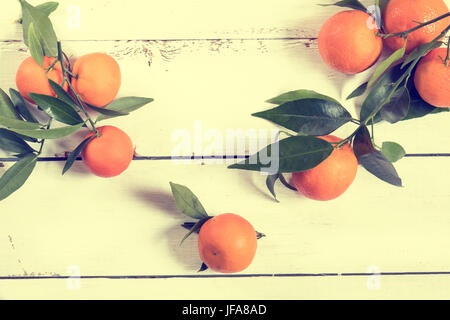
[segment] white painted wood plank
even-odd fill
[[[64,48],[74,58],[93,51],[103,51],[116,57],[122,69],[123,83],[118,96],[135,95],[153,97],[156,101],[127,117],[108,120],[104,124],[114,124],[128,132],[134,141],[138,155],[157,156],[212,154],[216,155],[240,153],[237,149],[227,152],[227,143],[253,141],[251,150],[264,147],[269,141],[249,136],[250,130],[267,137],[275,126],[267,121],[253,117],[250,114],[272,107],[265,100],[287,91],[299,89],[311,89],[338,99],[355,117],[361,100],[344,101],[347,95],[371,74],[371,70],[354,77],[339,74],[326,67],[320,59],[315,41],[305,40],[222,40],[212,41],[64,41]],[[383,124],[376,128],[375,134],[379,146],[384,141],[395,141],[401,143],[409,153],[438,153],[449,152],[450,139],[446,133],[450,114],[446,113],[393,125]],[[23,44],[16,42],[1,42],[0,47],[0,87],[6,90],[15,86],[15,74],[20,63],[28,54]],[[81,134],[46,145],[45,156],[60,155],[72,150],[82,140]],[[356,127],[350,123],[336,133],[344,138]],[[241,134],[233,139],[226,139],[228,129],[236,133],[241,129]],[[181,141],[186,141],[187,147],[182,149],[178,148]],[[178,135],[184,132],[191,143]],[[247,142],[244,152],[248,153],[250,146]],[[195,133],[201,131],[197,139]]]
[[[60,6],[51,16],[52,21],[59,38],[63,40],[148,39],[189,39],[258,38],[315,37],[321,24],[332,14],[340,10],[339,8],[317,6],[324,1],[288,0],[277,1],[273,0],[230,0],[225,2],[217,0],[206,0],[182,1],[172,0],[159,2],[139,0],[120,1],[100,0],[93,1],[83,0],[79,1],[59,0]],[[20,5],[16,2],[8,2],[3,6],[0,18],[0,40],[15,40],[22,39],[20,25],[14,22],[20,17]],[[28,1],[34,5],[43,2],[36,0]]]
[[[134,161],[126,173],[114,179],[101,179],[87,174],[81,163],[77,162],[73,171],[61,178],[62,163],[39,163],[36,170],[23,188],[2,202],[2,222],[0,226],[0,276],[68,276],[72,267],[78,267],[82,276],[154,275],[195,274],[201,264],[196,247],[196,236],[192,236],[180,247],[179,243],[186,231],[179,225],[188,220],[178,212],[170,193],[169,180],[189,186],[199,198],[211,216],[230,211],[239,214],[251,221],[255,228],[268,236],[258,242],[259,246],[255,260],[243,274],[304,273],[331,273],[399,272],[450,271],[450,257],[444,252],[450,245],[448,212],[450,181],[442,178],[442,173],[450,170],[448,158],[407,158],[398,163],[397,168],[404,181],[405,188],[395,188],[381,182],[360,168],[356,181],[342,197],[330,202],[314,202],[280,186],[276,188],[281,203],[274,203],[265,187],[265,178],[259,174],[226,169],[225,165],[192,163],[178,164],[171,161]]]
[[[195,300],[224,299],[228,300],[253,299],[261,300],[268,299],[411,299],[448,299],[450,283],[450,277],[445,275],[425,276],[409,276],[384,276],[374,282],[372,278],[364,276],[350,277],[301,277],[263,278],[171,279],[122,279],[118,280],[102,279],[81,279],[78,290],[73,284],[74,279],[26,280],[0,280],[0,298],[5,299],[162,299],[180,299]],[[371,283],[377,284],[372,287]]]

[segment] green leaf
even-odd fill
[[[16,113],[15,110],[13,103],[7,94],[0,88],[0,117],[3,117],[13,119],[19,119],[19,118]]]
[[[375,150],[372,141],[368,128],[364,125],[363,125],[358,128],[358,129],[353,140],[353,148],[355,155],[358,159],[363,155]]]
[[[192,226],[189,230],[189,231],[183,238],[180,242],[180,246],[193,232],[198,233],[205,222],[212,218],[212,217],[209,216],[204,218],[195,223],[184,223],[182,226],[186,228],[187,228],[188,225],[192,225]]]
[[[32,21],[29,25],[28,34],[28,45],[30,52],[31,55],[36,62],[41,66],[43,65],[44,54],[39,37],[34,28],[34,25]]]
[[[339,104],[340,103],[336,100],[328,96],[320,94],[314,91],[310,90],[301,89],[299,90],[287,92],[266,101],[268,103],[274,104],[278,104],[278,105],[282,104],[296,100],[316,98],[317,99],[327,100],[333,102],[337,104]]]
[[[128,112],[124,112],[113,110],[108,109],[94,106],[89,104],[87,104],[89,108],[103,115],[113,117],[124,116],[129,114]]]
[[[318,4],[321,6],[336,6],[349,8],[362,11],[367,12],[367,10],[365,6],[360,2],[356,0],[342,0],[344,1],[339,1],[335,3],[331,4]]]
[[[383,142],[381,150],[381,152],[389,161],[393,163],[401,159],[405,156],[406,152],[403,147],[399,144],[394,142]]]
[[[35,7],[36,8],[38,9],[48,16],[57,9],[57,8],[59,4],[58,2],[47,2],[40,4]]]
[[[265,148],[241,162],[229,166],[230,169],[237,169],[268,172],[269,174],[298,172],[308,170],[316,166],[326,159],[333,152],[333,146],[328,142],[312,136],[292,136],[274,143]]]
[[[253,114],[253,116],[259,117],[271,121],[288,129],[308,135],[325,135],[334,131],[352,119],[350,113],[343,107],[339,104],[331,101],[313,98],[314,99],[305,99],[288,102],[269,110]]]
[[[410,96],[407,87],[401,87],[396,90],[388,103],[384,105],[384,106],[380,111],[380,115],[382,119],[392,124],[402,120],[408,113],[409,108],[410,104]]]
[[[346,99],[346,100],[350,100],[350,99],[358,97],[364,94],[368,86],[368,82],[364,82],[364,83],[357,87]]]
[[[415,100],[411,100],[410,107],[408,111],[408,113],[403,120],[409,120],[423,117],[429,115],[444,112],[450,112],[449,108],[438,108],[431,105],[421,99],[417,99]]]
[[[84,121],[71,105],[68,104],[61,99],[46,95],[30,93],[30,97],[34,100],[34,102],[38,105],[52,117],[56,120],[66,124],[73,125],[79,124],[84,122]]]
[[[275,173],[277,174],[269,175],[267,176],[266,181],[266,185],[270,192],[274,198],[275,201],[278,202],[274,188],[276,181],[279,179],[280,175],[281,174]]]
[[[371,115],[383,102],[390,93],[394,87],[394,83],[401,77],[402,73],[399,66],[395,66],[387,71],[373,87],[368,95],[364,101],[361,108],[360,117],[361,121],[365,122]],[[380,121],[381,117],[377,116],[374,120],[375,123]]]
[[[94,138],[95,138],[95,135],[93,135],[83,140],[70,154],[67,159],[64,167],[62,173],[63,175],[70,169],[77,158],[81,153],[86,145]]]
[[[37,156],[34,154],[29,154],[17,162],[4,173],[0,179],[0,201],[6,198],[21,187],[26,181],[31,174],[36,164],[37,160]]]
[[[39,123],[29,110],[24,99],[17,90],[11,88],[9,91],[10,93],[11,99],[16,109],[23,118],[24,120],[35,123]]]
[[[57,38],[50,20],[46,14],[46,13],[37,8],[30,5],[27,1],[23,0],[19,0],[21,4],[22,10],[22,16],[23,36],[25,44],[29,46],[28,38],[29,38],[28,34],[29,28],[30,23],[33,23],[38,39],[40,39],[43,50],[45,56],[52,57],[56,57],[58,53],[57,44]]]
[[[25,129],[11,129],[11,131],[27,136],[34,138],[41,139],[56,139],[64,137],[72,134],[84,125],[84,123],[76,125],[57,128],[51,129],[33,130]]]
[[[209,217],[202,205],[196,196],[195,196],[190,189],[182,185],[177,184],[170,182],[172,193],[176,203],[180,211],[184,214],[195,219],[203,219]]]
[[[0,116],[0,125],[2,125],[8,128],[15,129],[36,129],[41,128],[41,125],[37,123],[29,122],[21,120],[9,118],[8,117]]]
[[[367,87],[372,87],[372,86],[380,77],[382,75],[395,63],[404,57],[406,49],[406,41],[404,47],[397,50],[393,53],[381,63],[378,65],[375,71],[371,77],[368,83]]]
[[[382,153],[377,150],[374,150],[359,157],[359,163],[368,171],[380,179],[386,182],[395,186],[402,187],[402,181],[398,175],[393,165]]]
[[[18,134],[9,130],[0,127],[0,149],[18,154],[25,154],[30,153],[35,150],[29,146],[22,138],[20,138]]]
[[[105,109],[122,112],[123,113],[129,113],[138,109],[153,101],[153,98],[137,97],[125,97],[115,100],[105,107]],[[100,114],[96,121],[100,121],[109,118],[114,117],[110,115]]]
[[[34,7],[42,12],[48,16],[57,9],[57,8],[59,4],[56,2],[45,2]],[[23,23],[23,19],[21,17],[18,22],[21,24]]]
[[[425,55],[432,50],[438,48],[442,45],[442,42],[436,40],[428,43],[426,43],[415,48],[406,58],[401,67],[402,69],[407,65],[415,60],[419,59]]]
[[[52,89],[58,98],[63,101],[67,104],[71,106],[76,110],[78,107],[74,100],[73,99],[68,93],[68,92],[61,87],[61,85],[50,79],[49,78],[49,83]]]

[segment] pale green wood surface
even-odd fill
[[[77,162],[68,174],[61,178],[62,162],[39,162],[35,171],[23,188],[1,203],[0,238],[0,298],[213,298],[247,299],[351,298],[449,298],[450,246],[449,183],[450,157],[423,156],[405,158],[395,165],[404,182],[404,188],[390,187],[360,168],[355,182],[341,198],[326,203],[309,200],[277,184],[278,203],[273,201],[265,186],[265,175],[226,169],[227,163],[209,160],[177,162],[169,160],[135,160],[123,175],[112,179],[101,179],[87,173],[81,162]],[[146,1],[127,1],[126,8],[117,1],[83,1],[77,2],[82,17],[80,29],[70,29],[66,24],[74,9],[70,1],[63,1],[52,19],[65,49],[73,59],[88,52],[102,51],[113,55],[121,65],[123,81],[119,96],[139,95],[155,98],[153,103],[125,118],[106,121],[127,131],[134,141],[138,156],[163,157],[185,154],[176,150],[176,133],[183,129],[193,137],[196,124],[202,126],[202,149],[185,150],[187,155],[227,155],[226,144],[213,150],[207,134],[218,133],[224,140],[227,130],[270,132],[275,126],[250,114],[270,107],[265,100],[286,91],[304,88],[327,94],[341,101],[355,116],[359,105],[344,99],[352,90],[370,76],[370,71],[353,77],[341,75],[327,68],[320,59],[315,38],[322,23],[340,8],[327,8],[316,6],[323,1],[189,1],[166,1],[156,4]],[[268,237],[259,240],[256,258],[243,277],[200,278],[217,274],[211,271],[196,273],[201,263],[197,252],[195,235],[179,246],[185,231],[179,224],[187,221],[177,209],[170,193],[169,181],[187,185],[194,191],[210,214],[232,212],[242,215]],[[401,143],[409,154],[450,153],[448,129],[449,113],[394,125],[383,124],[376,128],[376,142],[393,141]],[[20,28],[14,23],[21,11],[17,2],[6,4],[0,16],[0,87],[5,90],[15,86],[15,72],[20,63],[28,54],[21,40]],[[46,144],[44,156],[62,156],[78,144],[83,135],[77,134],[61,141]],[[78,270],[81,277],[80,288],[70,285]],[[257,142],[243,134],[236,141]],[[338,132],[343,136],[353,130],[351,125]],[[437,275],[401,275],[405,273],[441,273]],[[246,147],[240,156],[251,151]]]

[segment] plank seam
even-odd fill
[[[233,155],[229,156],[223,155],[218,156],[136,156],[132,159],[135,161],[156,160],[217,160],[221,159],[225,160],[230,159],[245,159],[249,158],[249,155]],[[420,154],[406,154],[405,157],[411,157],[409,158],[418,157],[450,157],[450,153],[424,153]],[[68,157],[39,157],[37,161],[44,162],[49,162],[66,161]],[[0,162],[16,162],[20,159],[16,158],[11,158],[0,158]],[[79,157],[75,160],[82,161],[81,157]]]
[[[147,39],[140,38],[134,39],[86,39],[60,40],[63,42],[115,42],[120,41],[127,42],[131,41],[142,42],[158,41],[169,42],[194,41],[273,41],[294,40],[315,41],[319,38],[315,37],[259,37],[253,38],[249,37],[239,38],[229,37],[231,38],[183,38],[165,39],[161,38]],[[11,39],[4,39],[0,41],[0,43],[23,43],[23,40]]]
[[[419,276],[442,275],[450,275],[450,271],[439,271],[435,272],[393,272],[371,273],[290,273],[268,274],[224,274],[202,275],[126,275],[120,276],[118,275],[104,276],[99,275],[85,276],[14,276],[9,277],[1,276],[0,280],[28,280],[51,279],[109,279],[113,280],[124,279],[159,279],[182,278],[188,279],[191,278],[252,278],[259,277],[272,278],[276,277],[280,278],[285,277],[361,277],[380,276],[384,277],[389,276]]]

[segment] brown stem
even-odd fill
[[[450,16],[450,12],[447,13],[442,15],[436,18],[421,24],[411,29],[401,32],[390,34],[378,34],[385,39],[392,37],[398,36],[402,38],[406,38],[409,34],[415,31],[428,25],[432,24],[445,18]]]
[[[63,56],[63,52],[61,46],[61,42],[59,41],[57,42],[58,50],[58,59],[61,63],[61,65],[63,76],[63,83],[66,81],[69,87],[76,99],[78,103],[78,105],[80,109],[84,114],[88,120],[92,128],[95,132],[98,137],[99,133],[93,121],[90,117],[85,108],[83,102],[81,98],[76,92],[71,83],[68,76],[67,77],[68,72],[65,67]]]

